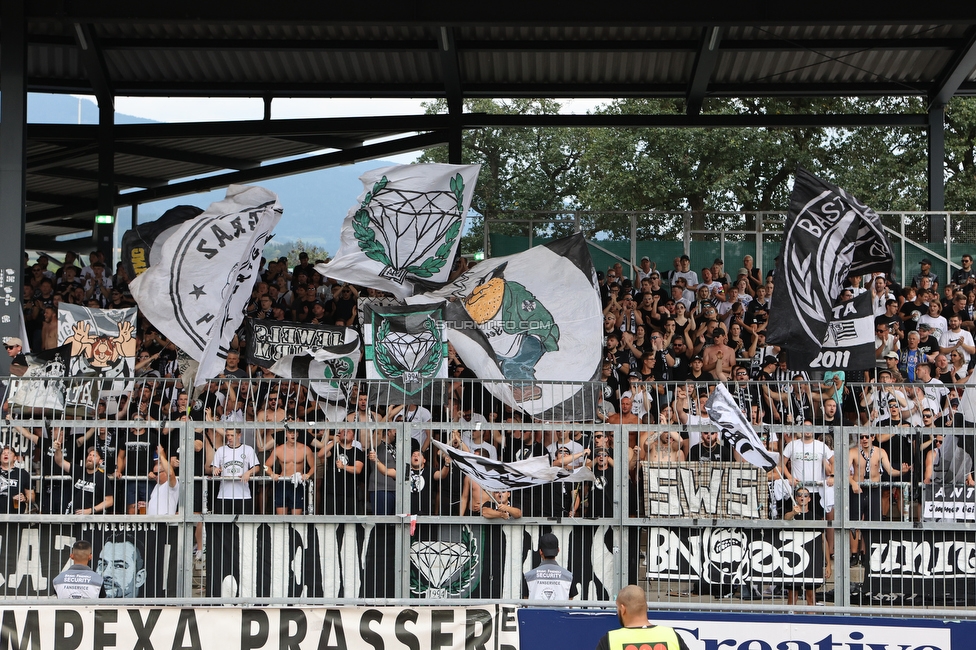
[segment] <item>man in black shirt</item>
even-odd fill
[[[35,497],[31,478],[28,472],[23,469],[15,467],[16,455],[11,445],[5,445],[0,453],[0,513],[27,513],[30,509]]]
[[[691,447],[689,454],[689,461],[694,462],[703,462],[707,461],[718,462],[728,462],[733,460],[732,452],[730,448],[719,440],[719,432],[715,431],[701,431],[701,442]]]

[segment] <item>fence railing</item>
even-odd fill
[[[627,399],[590,389],[592,421],[567,423],[527,419],[495,399],[484,381],[444,380],[438,401],[409,405],[376,402],[381,384],[353,383],[344,403],[322,403],[305,381],[223,378],[188,396],[176,382],[157,379],[75,380],[10,378],[0,460],[1,592],[6,599],[32,603],[52,596],[51,580],[67,565],[71,544],[79,537],[93,542],[93,567],[105,576],[111,596],[151,602],[314,604],[492,600],[519,603],[527,596],[523,573],[539,563],[539,537],[551,531],[561,542],[557,561],[572,572],[579,600],[607,602],[625,583],[641,584],[659,608],[765,607],[824,600],[849,613],[885,605],[901,615],[920,608],[950,609],[963,616],[976,597],[976,488],[972,477],[976,437],[966,385],[847,384],[828,390],[818,381],[789,380],[726,385],[777,463],[763,468],[741,461],[702,410],[715,384],[695,381],[635,383]],[[560,481],[542,480],[521,489],[483,489],[461,469],[470,465],[494,479],[525,485],[533,457],[564,470]],[[18,381],[37,384],[22,394],[63,404],[17,401]],[[94,408],[71,403],[85,395]]]

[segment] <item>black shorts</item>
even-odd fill
[[[879,487],[864,487],[859,495],[851,490],[849,494],[850,498],[850,519],[853,521],[863,520],[870,521],[881,521],[882,517],[882,489]]]
[[[279,508],[304,510],[305,504],[305,484],[295,485],[291,480],[280,480],[275,482],[274,487],[274,508]]]

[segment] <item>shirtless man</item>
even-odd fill
[[[276,515],[286,514],[299,515],[304,510],[305,494],[304,484],[314,475],[316,466],[314,453],[310,447],[296,441],[296,431],[286,425],[284,444],[276,447],[264,467],[267,474],[275,481],[274,490],[274,502]],[[274,471],[276,467],[282,468],[280,474]]]
[[[670,431],[658,432],[653,431],[642,433],[641,448],[642,458],[648,462],[655,463],[666,463],[681,462],[685,460],[685,455],[681,448],[681,437],[678,432]]]
[[[619,424],[638,425],[641,423],[639,417],[632,412],[633,404],[633,400],[630,391],[626,391],[620,398],[620,408],[619,412],[612,415],[607,419],[607,424]],[[632,448],[638,446],[638,431],[635,429],[628,432],[628,446]]]
[[[723,380],[727,379],[728,372],[736,364],[736,357],[734,349],[727,345],[728,337],[726,330],[722,327],[716,327],[712,332],[714,343],[705,347],[702,353],[703,363],[703,372],[710,373]]]
[[[507,491],[492,491],[490,499],[486,499],[482,504],[480,509],[482,516],[488,519],[517,519],[522,517],[522,510],[510,504],[511,492]],[[487,498],[488,494],[482,490],[482,494]]]
[[[899,476],[910,471],[912,466],[903,462],[900,470],[892,468],[886,451],[873,445],[875,435],[862,433],[859,437],[859,445],[849,450],[848,474],[850,493],[850,521],[864,520],[871,521],[880,521],[882,512],[881,507],[881,499],[882,489],[880,485],[861,486],[861,482],[869,481],[876,484],[881,481],[881,467],[891,476]],[[851,549],[855,549],[854,556],[864,552],[860,531],[851,530]]]

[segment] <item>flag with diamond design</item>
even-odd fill
[[[332,261],[315,267],[323,276],[392,293],[400,299],[413,294],[417,284],[437,286],[448,280],[460,241],[465,218],[473,196],[481,165],[412,164],[381,168],[367,172],[360,178],[365,188],[356,205],[351,208],[342,226],[340,249]]]
[[[184,222],[161,243],[157,254],[155,242],[148,259],[159,260],[132,281],[130,289],[141,311],[159,330],[200,364],[195,382],[199,384],[221,373],[230,342],[244,318],[244,309],[256,277],[263,249],[283,212],[274,192],[258,187],[233,185],[228,188],[225,199],[211,204],[205,212]]]
[[[406,302],[444,300],[449,339],[458,354],[494,396],[513,408],[542,419],[568,421],[592,420],[597,400],[593,388],[600,375],[602,343],[602,307],[594,268],[583,235],[579,234],[549,242],[515,255],[485,260],[441,289],[410,298]]]
[[[443,323],[443,302],[405,306],[367,306],[363,334],[367,378],[383,380],[383,390],[374,389],[369,392],[372,402],[389,404],[402,403],[439,403],[439,399],[433,400],[434,379],[447,378],[447,343]]]

